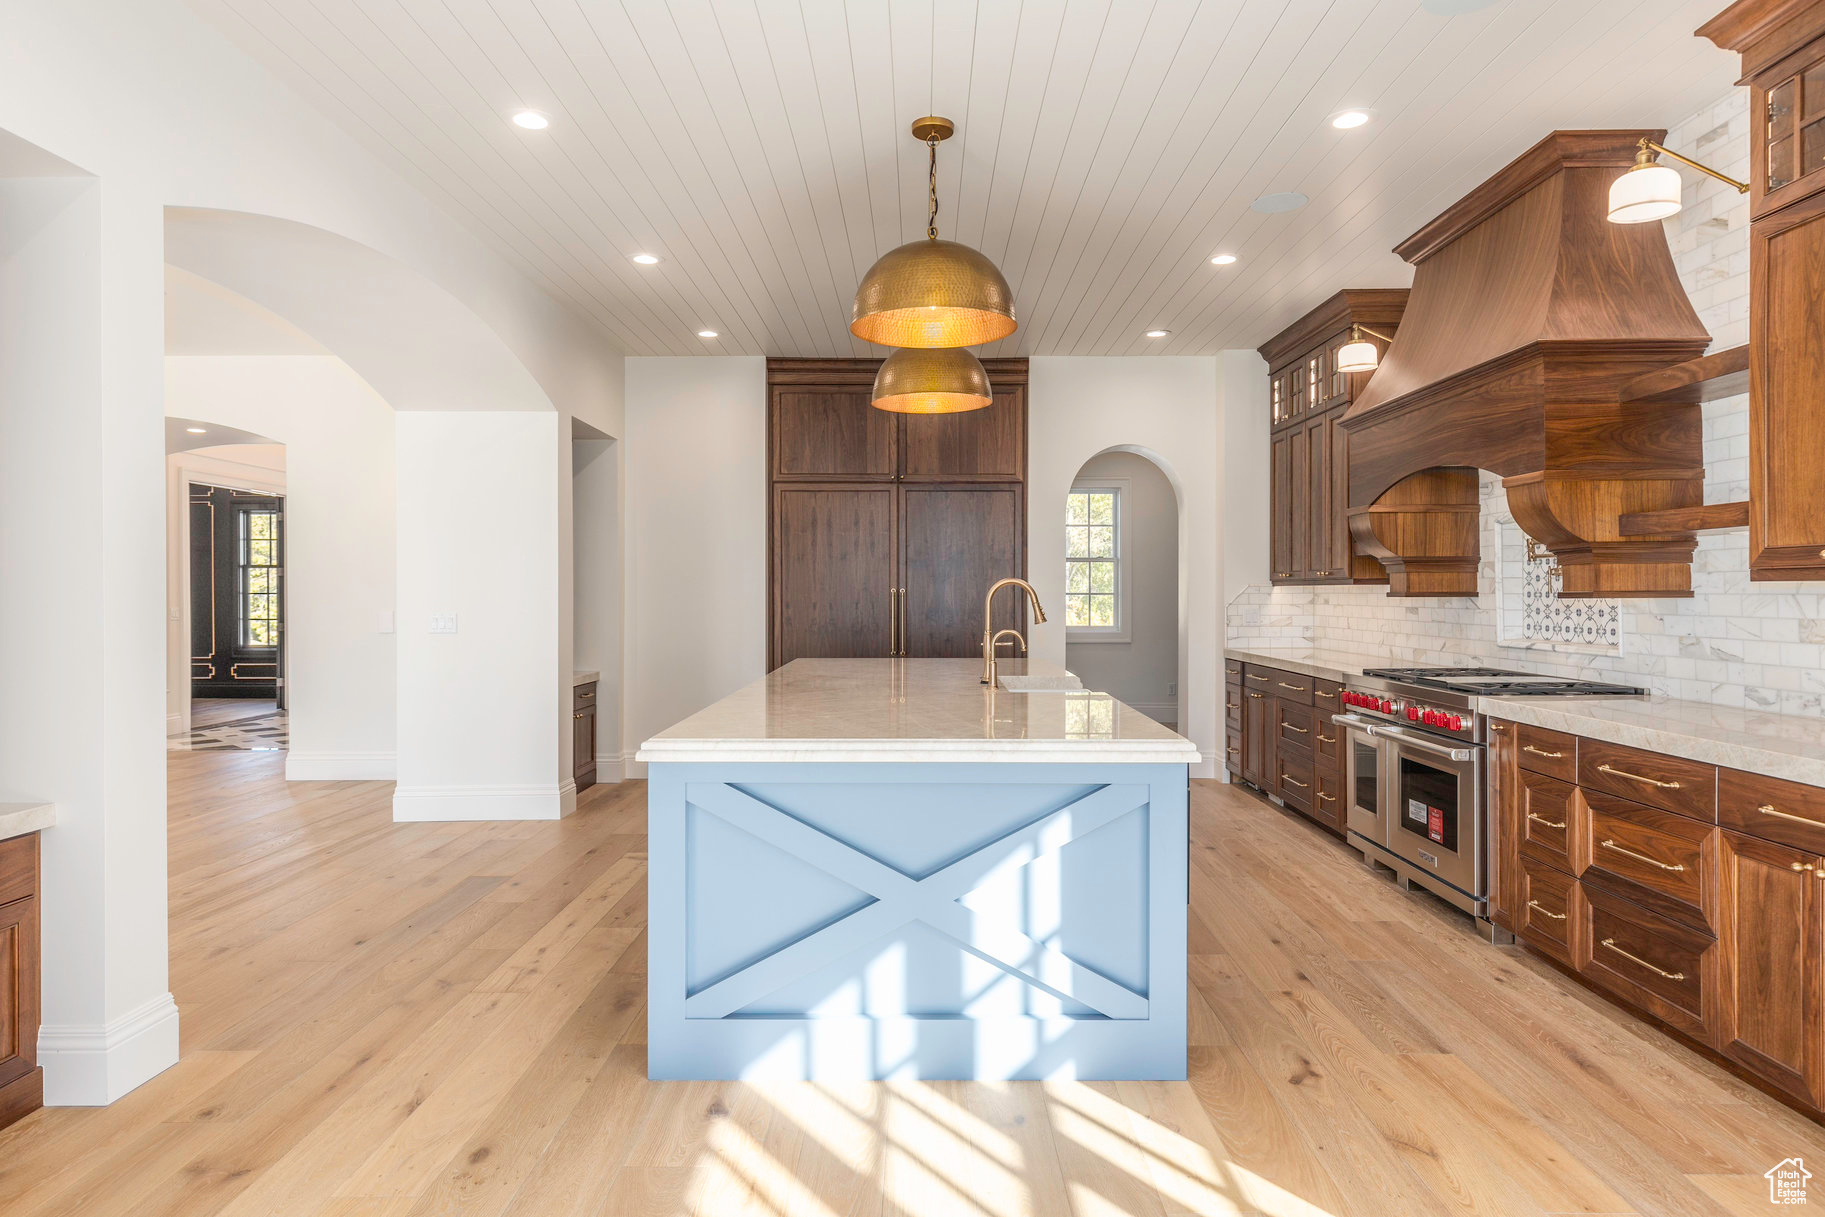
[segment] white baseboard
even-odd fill
[[[396,776],[396,754],[392,752],[340,752],[292,749],[288,752],[285,767],[286,781],[394,780]]]
[[[632,761],[633,753],[607,753],[596,755],[597,781],[602,784],[619,783],[627,779],[629,766]]]
[[[185,732],[185,722],[183,713],[168,713],[166,720],[166,733],[167,737]]]
[[[41,1025],[37,1043],[38,1062],[43,1068],[46,1106],[106,1106],[173,1065],[179,1060],[179,1011],[169,991],[104,1025]]]
[[[635,759],[637,754],[634,750],[622,754],[622,764],[623,780],[644,780],[647,776],[647,764]]]
[[[560,818],[568,816],[574,813],[576,809],[578,793],[574,780],[566,778],[559,786],[559,792]]]
[[[1172,722],[1178,718],[1178,707],[1176,702],[1158,703],[1129,702],[1128,706],[1157,721]]]
[[[575,784],[566,782],[570,789],[570,805],[566,807],[563,787],[557,784],[539,786],[397,786],[393,799],[393,819],[398,822],[558,820],[574,809]]]

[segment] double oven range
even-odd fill
[[[1418,884],[1474,916],[1492,941],[1501,935],[1487,919],[1492,849],[1486,770],[1487,722],[1479,707],[1479,697],[1641,695],[1640,688],[1480,668],[1389,668],[1367,670],[1341,692],[1342,709],[1332,720],[1345,729],[1348,840],[1368,861],[1390,867],[1404,886]]]

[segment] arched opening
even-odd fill
[[[1075,475],[1064,506],[1066,545],[1065,606],[1066,666],[1088,686],[1111,695],[1177,731],[1186,723],[1184,551],[1181,496],[1164,460],[1143,448],[1123,445],[1105,449],[1084,462]]]

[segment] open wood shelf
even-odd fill
[[[1749,525],[1750,503],[1746,501],[1662,509],[1624,514],[1619,517],[1619,532],[1625,536],[1640,536],[1716,529],[1745,528]]]
[[[1739,346],[1709,354],[1634,378],[1621,387],[1621,402],[1631,404],[1659,405],[1703,403],[1748,393],[1749,347]]]

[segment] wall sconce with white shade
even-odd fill
[[[1682,209],[1681,182],[1678,172],[1670,166],[1657,163],[1656,154],[1663,154],[1735,188],[1739,193],[1748,194],[1750,185],[1731,178],[1644,137],[1640,140],[1636,163],[1613,182],[1610,188],[1608,218],[1612,223],[1629,224],[1660,220],[1676,214]]]
[[[1337,349],[1336,370],[1345,373],[1370,372],[1379,366],[1379,349],[1365,335],[1391,343],[1392,338],[1360,324],[1352,325],[1352,340]]]

